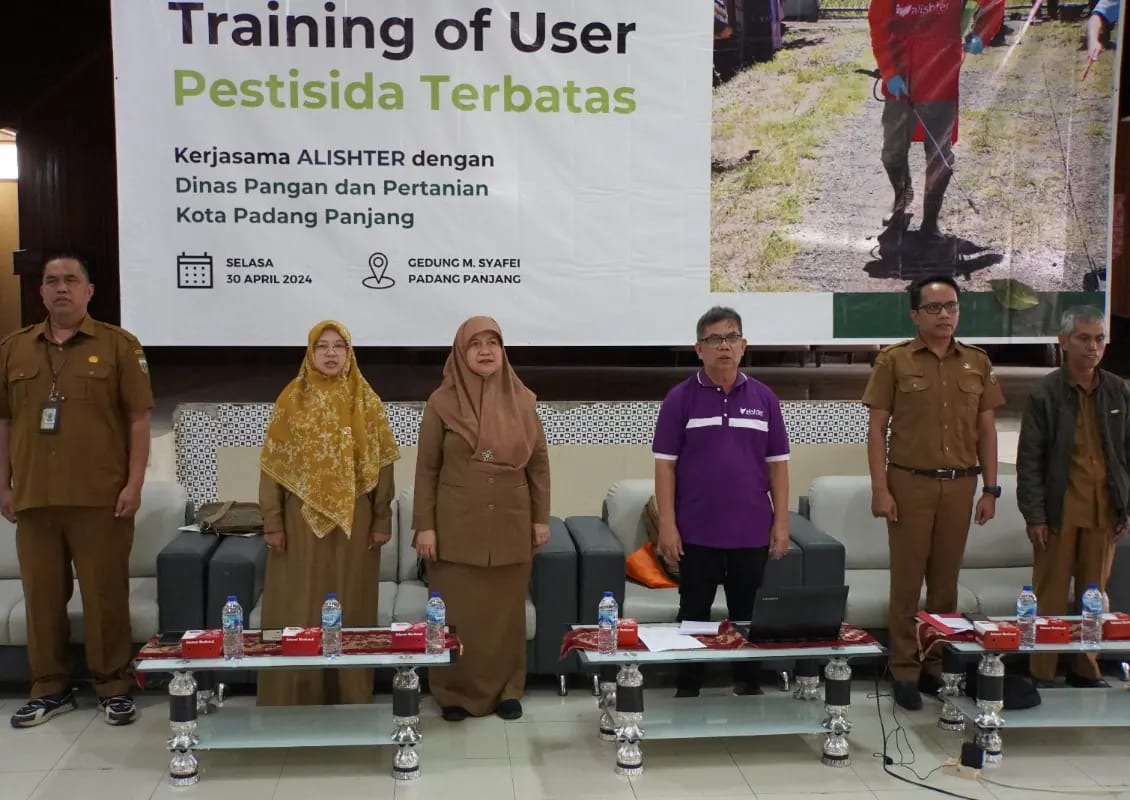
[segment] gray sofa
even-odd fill
[[[563,521],[552,518],[550,541],[535,555],[526,607],[527,664],[530,674],[558,676],[560,689],[564,693],[567,664],[559,662],[558,656],[563,635],[574,621],[577,604],[577,556]],[[428,594],[427,585],[418,579],[418,560],[411,544],[414,533],[412,522],[413,490],[409,488],[401,491],[392,503],[393,536],[381,549],[380,579],[377,626],[387,626],[393,622],[423,621]],[[250,629],[259,628],[267,555],[262,537],[242,538],[229,536],[214,553],[209,566],[207,610],[207,627],[219,628],[220,611],[228,594],[236,594],[245,610],[245,625]],[[253,681],[253,675],[242,673],[225,677],[232,682]]]
[[[848,621],[870,630],[886,629],[887,624],[890,565],[886,522],[872,517],[870,479],[865,476],[825,476],[815,480],[799,507],[815,527],[842,542],[846,555],[845,583],[850,587],[846,616]],[[1024,523],[1015,503],[1016,479],[1014,475],[1002,475],[998,478],[1004,494],[997,504],[996,517],[985,525],[971,527],[959,580],[958,611],[1000,615],[1014,615],[1017,595],[1022,585],[1031,583],[1033,554]],[[1130,611],[1130,540],[1123,540],[1118,546],[1108,590],[1112,610]],[[920,603],[926,599],[924,587]]]
[[[600,517],[578,516],[566,518],[565,524],[577,548],[579,573],[578,618],[582,623],[595,624],[598,602],[604,591],[612,590],[619,604],[621,617],[634,619],[641,623],[675,622],[679,605],[678,590],[649,588],[626,578],[625,558],[646,542],[646,531],[642,522],[642,511],[654,492],[654,482],[645,478],[618,481],[608,491]],[[796,514],[790,514],[790,550],[784,558],[768,562],[764,578],[765,586],[822,585],[843,585],[844,551],[840,543],[819,531],[807,520]],[[725,597],[720,586],[712,607],[712,619],[725,618]]]
[[[148,482],[143,487],[141,505],[136,517],[134,538],[129,561],[130,604],[129,611],[133,642],[140,645],[160,632],[202,627],[204,618],[204,591],[207,563],[219,544],[215,537],[177,531],[188,519],[187,495],[180,485],[168,482]],[[16,546],[15,525],[0,517],[0,681],[25,682],[29,677],[26,661],[27,623]],[[84,630],[82,597],[76,580],[68,611],[71,643],[80,664]]]

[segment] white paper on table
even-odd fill
[[[718,635],[721,623],[716,621],[682,621],[678,629],[679,634],[692,635]]]
[[[927,614],[928,617],[936,622],[940,625],[949,629],[954,633],[970,631],[974,630],[974,626],[965,617],[943,617],[939,615]]]
[[[639,638],[651,652],[658,652],[676,650],[705,649],[705,645],[692,637],[680,633],[676,630],[669,627],[658,627],[640,626],[638,630]]]
[[[193,524],[182,526],[177,529],[180,532],[201,532],[199,524]]]

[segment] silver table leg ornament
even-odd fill
[[[795,672],[795,679],[796,687],[793,697],[803,701],[818,701],[823,699],[820,687],[820,663],[812,660],[797,661]]]
[[[974,721],[977,731],[975,743],[984,750],[984,768],[987,769],[999,766],[1002,760],[1002,742],[999,730],[1006,724],[1001,715],[1003,704],[1004,667],[999,654],[987,653],[982,656],[978,669],[977,700],[978,713]]]
[[[964,687],[964,672],[962,668],[961,659],[957,652],[947,647],[943,655],[943,663],[941,676],[943,685],[939,691],[939,697],[943,703],[937,724],[942,730],[961,732],[965,727],[965,716],[955,705],[954,700],[962,694]]]
[[[392,773],[393,779],[406,781],[418,778],[420,774],[420,761],[417,746],[422,737],[419,730],[420,682],[413,666],[399,667],[393,681],[393,720],[395,728],[391,738],[398,748],[394,758]]]
[[[617,737],[616,709],[617,693],[617,682],[601,680],[599,684],[598,707],[601,712],[599,723],[599,738],[603,741],[616,741]]]
[[[192,749],[199,743],[196,735],[197,723],[197,687],[191,671],[175,671],[169,685],[171,734],[166,746],[172,752],[169,768],[170,783],[174,786],[183,787],[196,784],[199,779],[199,763]]]
[[[850,751],[847,736],[851,729],[851,724],[848,719],[851,697],[851,670],[846,658],[838,657],[832,659],[825,668],[825,709],[828,715],[822,724],[828,731],[823,747],[822,756],[822,763],[827,766],[839,768],[850,766]]]
[[[630,663],[622,666],[616,680],[616,713],[617,725],[616,734],[618,743],[616,773],[629,777],[641,775],[643,771],[643,758],[640,743],[645,734],[642,727],[643,709],[642,676],[637,665]]]

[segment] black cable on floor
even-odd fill
[[[1039,788],[1035,787],[1020,786],[1003,783],[986,778],[982,775],[978,778],[979,782],[1003,788],[1027,792],[1048,793],[1084,796],[1100,796],[1115,797],[1122,793],[1120,789],[1104,789],[1100,788],[1092,789]]]

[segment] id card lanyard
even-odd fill
[[[39,423],[39,432],[47,434],[58,433],[61,417],[61,405],[66,399],[58,390],[58,379],[69,358],[69,352],[65,352],[60,364],[56,365],[51,350],[51,344],[45,341],[45,345],[49,367],[52,374],[52,383],[47,402],[42,405]]]

